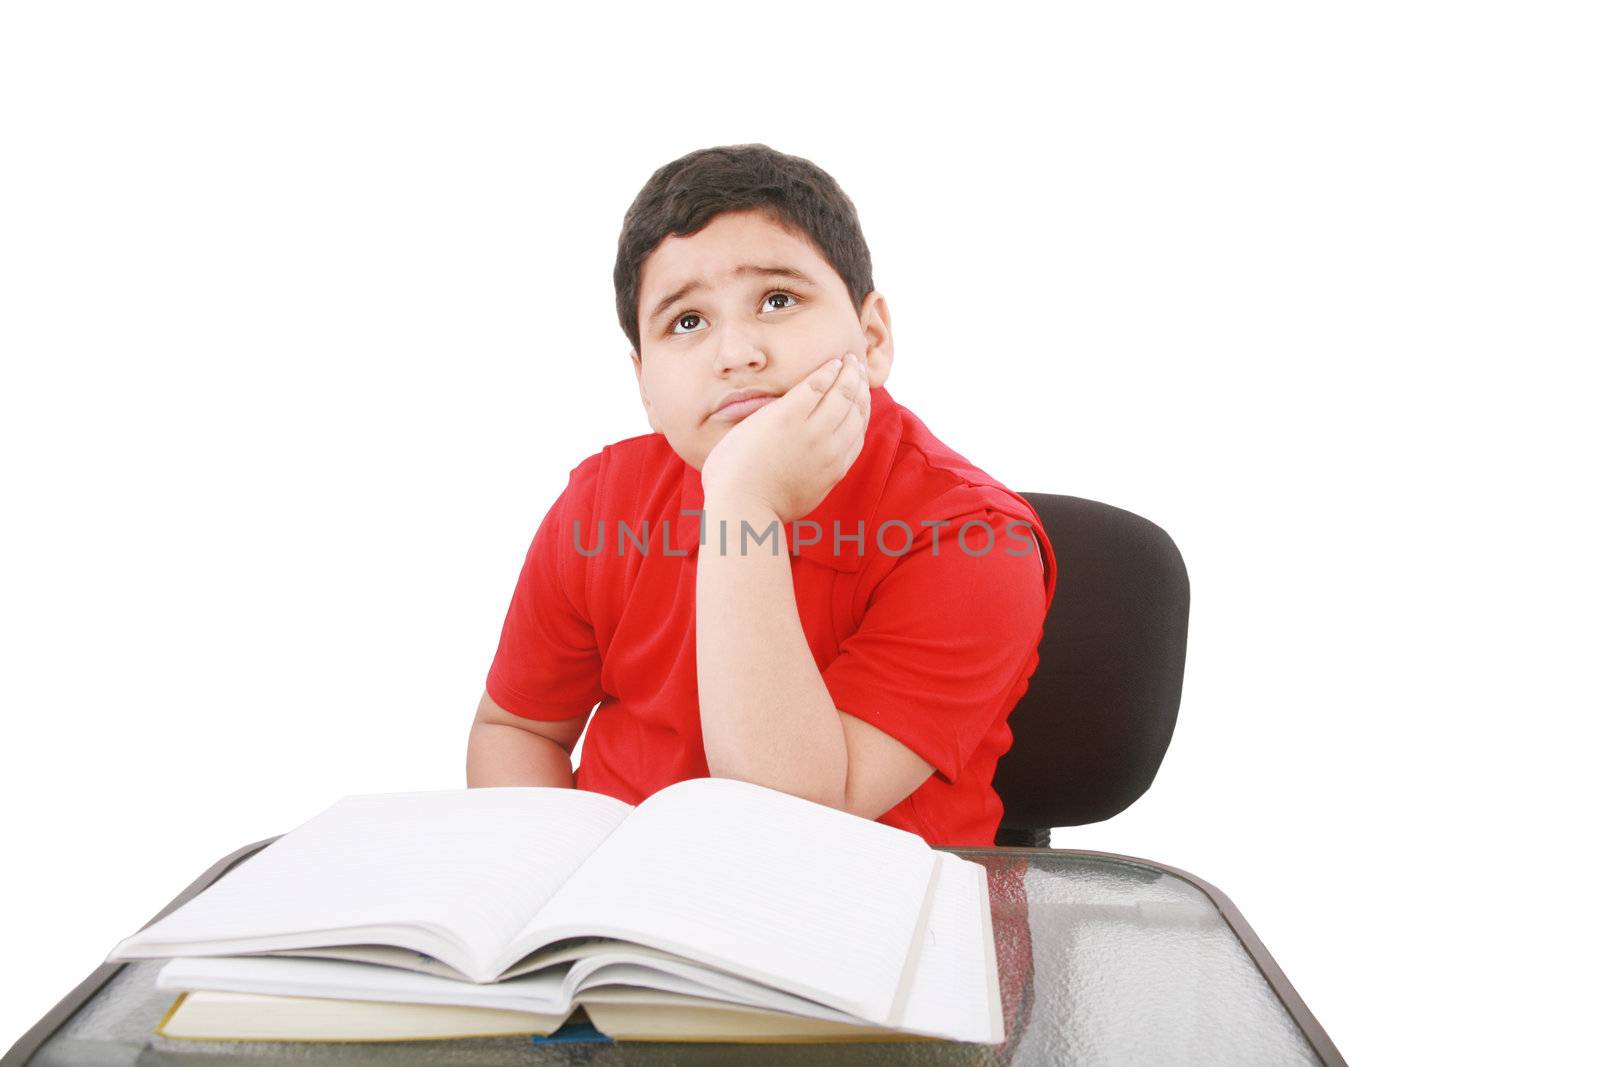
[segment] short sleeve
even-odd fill
[[[871,593],[860,628],[840,644],[840,653],[821,675],[837,708],[886,732],[926,759],[942,779],[953,783],[996,721],[1011,710],[1018,683],[1034,671],[1050,590],[1044,561],[1030,523],[988,509],[954,519],[940,530],[935,550],[932,526],[924,529]],[[983,552],[984,532],[969,528],[964,551],[954,540],[959,528],[980,521],[994,534],[989,549]]]
[[[587,714],[602,698],[601,656],[586,605],[586,557],[577,550],[573,523],[578,522],[587,537],[598,475],[598,455],[573,469],[567,486],[538,526],[518,577],[485,686],[494,702],[511,713],[537,720],[565,719]]]

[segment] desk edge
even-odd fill
[[[1347,1067],[1345,1061],[1328,1035],[1259,937],[1230,898],[1214,885],[1184,870],[1160,862],[1122,854],[1090,850],[1046,848],[938,846],[944,851],[961,854],[1006,856],[1013,855],[1070,855],[1125,862],[1158,870],[1188,883],[1208,898],[1216,908],[1268,985],[1326,1067]]]

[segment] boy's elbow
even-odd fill
[[[708,753],[708,770],[711,777],[733,779],[776,790],[808,801],[847,811],[846,802],[845,774],[798,774],[803,769],[794,766],[761,768],[726,758],[714,758]]]
[[[467,788],[495,786],[537,786],[572,788],[575,784],[569,753],[556,742],[535,732],[500,723],[477,722],[472,726],[469,736],[466,763]]]

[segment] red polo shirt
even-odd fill
[[[1003,807],[991,784],[996,763],[1012,743],[1007,719],[1037,665],[1043,621],[1057,583],[1054,552],[1032,507],[933,436],[919,419],[881,388],[871,390],[871,413],[862,452],[814,512],[785,528],[798,613],[817,666],[836,707],[887,732],[927,760],[936,772],[878,821],[907,830],[936,845],[992,845]],[[695,663],[695,587],[700,518],[703,496],[699,473],[683,461],[659,433],[615,442],[580,463],[531,540],[485,685],[496,704],[528,719],[555,720],[594,714],[585,736],[575,785],[634,804],[675,781],[709,775],[701,735]],[[745,550],[772,552],[771,537]]]

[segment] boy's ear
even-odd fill
[[[881,387],[888,377],[894,356],[892,332],[889,311],[886,299],[881,292],[874,290],[863,301],[860,317],[860,324],[867,343],[865,354],[868,372],[869,388]]]
[[[653,432],[659,433],[663,432],[657,422],[654,410],[644,388],[642,377],[642,360],[637,350],[633,349],[629,351],[639,390],[640,397],[646,411],[648,422]]]

